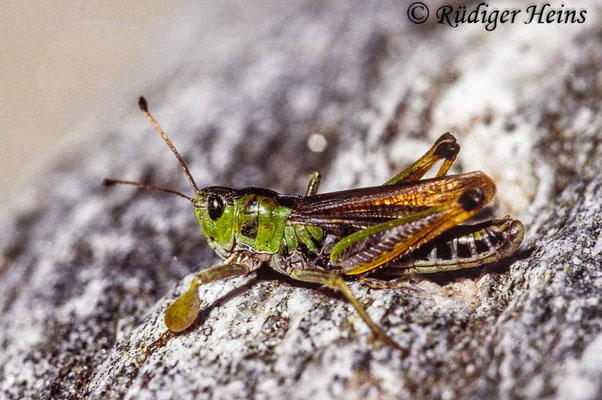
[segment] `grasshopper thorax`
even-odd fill
[[[281,250],[284,231],[291,211],[290,204],[294,199],[290,196],[282,196],[270,190],[258,188],[251,188],[235,189],[218,186],[213,186],[198,190],[193,202],[199,223],[211,246],[221,257],[226,258],[234,251],[248,251],[273,254]]]

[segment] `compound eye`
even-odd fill
[[[214,221],[220,218],[223,213],[225,205],[223,201],[220,196],[210,195],[207,201],[208,203],[208,214],[210,218]]]

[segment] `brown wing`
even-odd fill
[[[491,182],[486,196],[489,202],[495,191],[495,186],[481,171],[463,174],[455,175],[385,186],[368,187],[321,194],[302,198],[294,208],[288,220],[304,224],[314,224],[326,228],[344,226],[359,228],[375,225],[389,220],[403,218],[443,204],[452,199],[457,198],[466,190],[477,185],[481,187],[483,179]]]

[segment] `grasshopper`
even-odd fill
[[[304,196],[280,194],[269,189],[250,187],[238,189],[216,186],[199,189],[183,159],[149,111],[146,99],[140,97],[138,106],[174,154],[194,190],[194,197],[172,190],[125,180],[105,179],[104,185],[124,184],[180,196],[193,204],[200,226],[210,246],[224,262],[197,273],[188,290],[167,308],[164,319],[168,330],[175,333],[184,331],[195,321],[200,308],[198,286],[226,278],[248,274],[265,265],[295,280],[323,285],[339,291],[352,305],[377,338],[391,346],[400,348],[371,318],[347,285],[345,278],[357,278],[361,282],[375,288],[388,287],[391,281],[366,276],[378,270],[401,279],[404,275],[433,273],[474,267],[500,260],[516,252],[523,238],[524,230],[522,223],[508,217],[490,220],[476,225],[458,225],[480,211],[494,196],[496,189],[494,182],[481,171],[447,175],[461,148],[452,134],[444,133],[423,156],[382,185],[321,194],[317,194],[321,176],[316,171],[311,174]],[[441,159],[442,163],[434,178],[422,179]]]

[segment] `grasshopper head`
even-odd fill
[[[231,248],[234,238],[234,227],[235,215],[234,204],[235,190],[229,188],[216,186],[201,189],[196,194],[193,202],[199,223],[204,234],[209,240],[211,245],[218,250],[218,246],[224,248]]]

